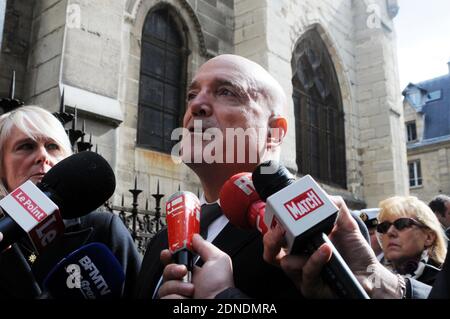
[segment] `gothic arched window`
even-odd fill
[[[137,144],[142,147],[162,152],[169,153],[176,142],[171,140],[171,134],[173,130],[181,125],[181,117],[184,111],[185,105],[186,69],[188,51],[185,37],[182,29],[177,23],[177,19],[169,8],[165,7],[152,11],[147,15],[142,32],[141,63],[140,75]]]
[[[316,30],[310,30],[300,39],[293,53],[292,65],[293,75],[292,81],[293,85],[293,96],[295,117],[297,165],[301,174],[309,174],[325,183],[346,188],[346,170],[345,147],[344,115],[339,85],[334,66],[325,44]]]

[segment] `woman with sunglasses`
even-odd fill
[[[411,196],[395,196],[380,202],[380,213],[378,217],[379,221],[377,228],[377,236],[384,253],[383,264],[392,271],[408,278],[414,278],[429,285],[432,285],[436,277],[445,258],[447,250],[446,245],[445,236],[435,215],[426,204],[415,197]]]

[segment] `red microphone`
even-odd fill
[[[192,238],[194,234],[200,232],[200,203],[198,198],[191,192],[184,191],[182,192],[178,192],[170,196],[166,203],[166,217],[169,248],[170,252],[172,253],[177,264],[182,264],[186,266],[188,270],[188,274],[183,279],[184,282],[191,282],[191,274],[193,267]]]
[[[223,212],[230,222],[237,227],[245,229],[257,229],[263,234],[267,233],[268,228],[264,221],[265,203],[260,198],[253,185],[251,173],[246,172],[237,174],[228,179],[222,187],[220,193],[220,205]],[[274,227],[277,221],[273,218],[270,227]]]

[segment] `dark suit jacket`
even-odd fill
[[[263,246],[261,234],[257,231],[249,231],[238,229],[229,222],[212,243],[230,256],[232,260],[235,286],[246,295],[253,298],[299,298],[300,294],[293,284],[279,268],[268,264],[263,259]],[[142,299],[147,298],[152,298],[153,293],[158,282],[162,274],[163,266],[160,262],[160,251],[167,248],[167,231],[163,228],[152,240],[147,248],[139,277],[135,296]]]
[[[253,298],[275,298],[288,299],[302,297],[300,293],[280,268],[270,265],[263,260],[263,248],[262,235],[256,230],[249,231],[238,229],[229,222],[212,243],[231,257],[233,265],[233,273],[236,288],[244,295]],[[161,277],[164,268],[160,261],[160,251],[168,248],[167,230],[163,229],[153,238],[147,247],[138,281],[135,297],[144,299],[147,298],[152,298],[154,291]],[[366,240],[370,243],[370,238],[367,228],[357,214],[352,213]]]
[[[130,234],[120,219],[111,213],[101,212],[93,212],[80,218],[65,221],[66,229],[61,239],[39,255],[35,263],[30,267],[26,259],[29,255],[28,250],[31,244],[27,240],[23,240],[18,244],[14,244],[12,248],[0,254],[0,298],[39,298],[42,294],[40,286],[48,273],[63,257],[86,244],[99,241],[109,247],[122,266],[126,276],[124,291],[124,297],[129,296],[134,289],[141,262],[141,258],[132,239]]]
[[[447,252],[446,260],[443,265],[442,269],[436,278],[432,289],[429,296],[430,299],[450,299],[450,253]]]

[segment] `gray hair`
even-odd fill
[[[6,142],[11,134],[12,129],[15,127],[34,140],[43,137],[50,138],[56,142],[61,149],[63,156],[67,157],[72,154],[71,144],[63,126],[59,120],[48,111],[38,106],[24,106],[4,114],[0,116],[0,159],[3,163],[5,141]],[[3,180],[4,174],[3,169],[3,165],[0,165],[0,196],[2,197],[8,194],[8,193]]]

